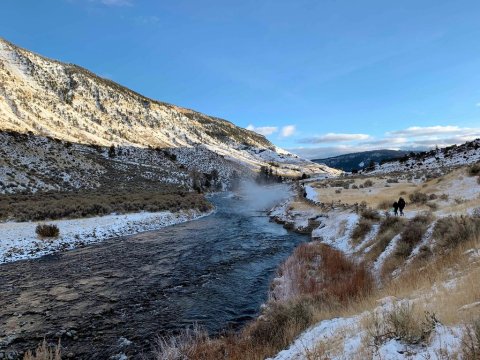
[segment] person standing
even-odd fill
[[[396,200],[393,204],[394,214],[396,216],[398,216],[398,210],[399,206],[397,201]]]
[[[404,197],[400,197],[398,201],[398,207],[400,211],[400,216],[404,216],[404,212],[403,211],[406,205],[406,203],[404,199],[402,198]]]

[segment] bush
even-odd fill
[[[480,319],[476,319],[471,325],[467,326],[462,339],[462,351],[463,359],[468,360],[476,360],[480,358]]]
[[[396,255],[403,258],[407,258],[411,253],[413,249],[422,239],[432,219],[431,214],[419,214],[409,221],[402,233],[400,241],[396,250]]]
[[[419,191],[415,191],[415,192],[409,195],[410,202],[416,204],[424,204],[428,201],[429,197],[426,194]]]
[[[440,219],[439,219],[435,225],[433,232],[433,235],[437,241],[438,245],[445,248],[453,248],[461,243],[476,239],[480,237],[480,218],[475,217],[463,216],[457,217],[452,216]]]
[[[388,210],[393,207],[391,206],[393,205],[392,201],[388,200],[383,200],[377,207],[378,209],[383,210]]]
[[[371,180],[370,179],[366,180],[363,184],[363,185],[365,188],[372,187],[374,184],[375,183]]]
[[[361,214],[360,214],[363,219],[365,219],[373,221],[377,221],[381,219],[381,216],[379,212],[370,208],[368,208],[361,211]]]
[[[431,209],[429,210],[434,211],[438,210],[438,206],[437,203],[431,202],[427,202],[426,205]]]
[[[312,324],[313,316],[313,307],[306,301],[296,301],[284,303],[274,303],[269,306],[263,315],[264,319],[256,322],[251,333],[252,341],[256,344],[273,346],[277,348],[286,348],[290,343],[289,335],[293,331],[298,333]]]
[[[480,175],[480,162],[476,162],[478,163],[471,165],[468,169],[468,175],[473,176]]]
[[[366,235],[370,232],[372,228],[372,224],[370,220],[364,219],[360,219],[360,220],[355,227],[353,231],[351,236],[354,243],[358,243],[365,238]]]
[[[52,349],[47,344],[46,340],[44,339],[41,345],[38,346],[33,354],[30,350],[25,353],[23,360],[61,360],[61,349],[60,340],[56,347]]]
[[[422,321],[416,316],[413,305],[407,304],[402,304],[394,307],[391,311],[386,314],[386,319],[387,325],[391,330],[393,337],[401,340],[409,344],[416,344],[426,340],[434,329],[437,321],[434,314],[431,314],[425,311],[425,319]]]
[[[56,237],[58,236],[60,231],[59,230],[58,226],[53,224],[42,224],[37,225],[36,230],[35,229],[36,234],[42,237]]]
[[[406,304],[395,304],[391,310],[384,310],[382,314],[373,313],[370,318],[367,324],[367,333],[372,339],[373,345],[378,346],[382,345],[386,341],[390,339],[396,339],[411,345],[426,341],[434,329],[437,322],[436,316],[425,311],[423,319],[415,312],[414,305]]]

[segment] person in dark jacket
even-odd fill
[[[398,216],[398,207],[399,209],[398,203],[396,200],[393,204],[394,214],[396,216]]]
[[[405,200],[401,197],[400,197],[398,201],[398,205],[400,212],[400,216],[404,216],[403,208],[404,209],[406,205],[406,204]]]

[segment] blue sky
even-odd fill
[[[150,97],[221,117],[264,134],[276,144],[310,158],[378,148],[409,149],[463,142],[480,136],[480,1],[414,0],[391,1],[377,0],[350,1],[264,0],[177,0],[173,1],[119,0],[2,0],[0,7],[0,35],[18,45],[55,59],[78,64]]]

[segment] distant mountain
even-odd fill
[[[360,170],[366,168],[373,161],[378,164],[386,160],[395,159],[400,158],[410,153],[409,151],[389,150],[377,150],[353,153],[322,159],[316,159],[311,161],[345,171]]]
[[[0,153],[0,193],[17,189],[42,189],[43,183],[36,177],[27,174],[11,162],[12,156],[20,156],[30,145],[43,144],[42,152],[50,149],[51,139],[80,145],[72,148],[82,151],[88,146],[100,147],[98,153],[104,155],[107,162],[112,159],[105,155],[108,148],[112,146],[121,148],[122,154],[134,154],[129,158],[115,157],[116,167],[123,161],[136,162],[141,159],[149,158],[148,164],[161,170],[155,174],[156,182],[175,182],[175,173],[179,174],[179,183],[190,182],[182,177],[186,174],[209,174],[214,170],[219,171],[224,183],[235,174],[259,171],[261,166],[272,166],[278,174],[293,177],[316,173],[337,174],[336,170],[308,161],[277,147],[260,134],[239,127],[225,120],[173,105],[150,99],[114,82],[100,77],[81,67],[49,59],[26,50],[0,38],[0,130],[13,146]],[[57,159],[70,156],[63,148],[55,147],[55,154],[48,154],[56,159],[50,162],[51,171],[55,172],[54,164],[60,163]],[[37,169],[31,167],[25,155],[25,172]],[[83,163],[79,161],[78,166],[72,167],[78,173]],[[78,174],[67,174],[63,178],[76,178]],[[165,176],[160,175],[162,167],[168,168]],[[81,187],[83,182],[75,182],[75,187]],[[146,163],[139,161],[138,166],[146,167]],[[63,174],[66,169],[60,168],[56,171]],[[175,161],[170,161],[164,154],[168,154]],[[14,134],[29,134],[27,138]],[[22,152],[13,154],[17,150]]]

